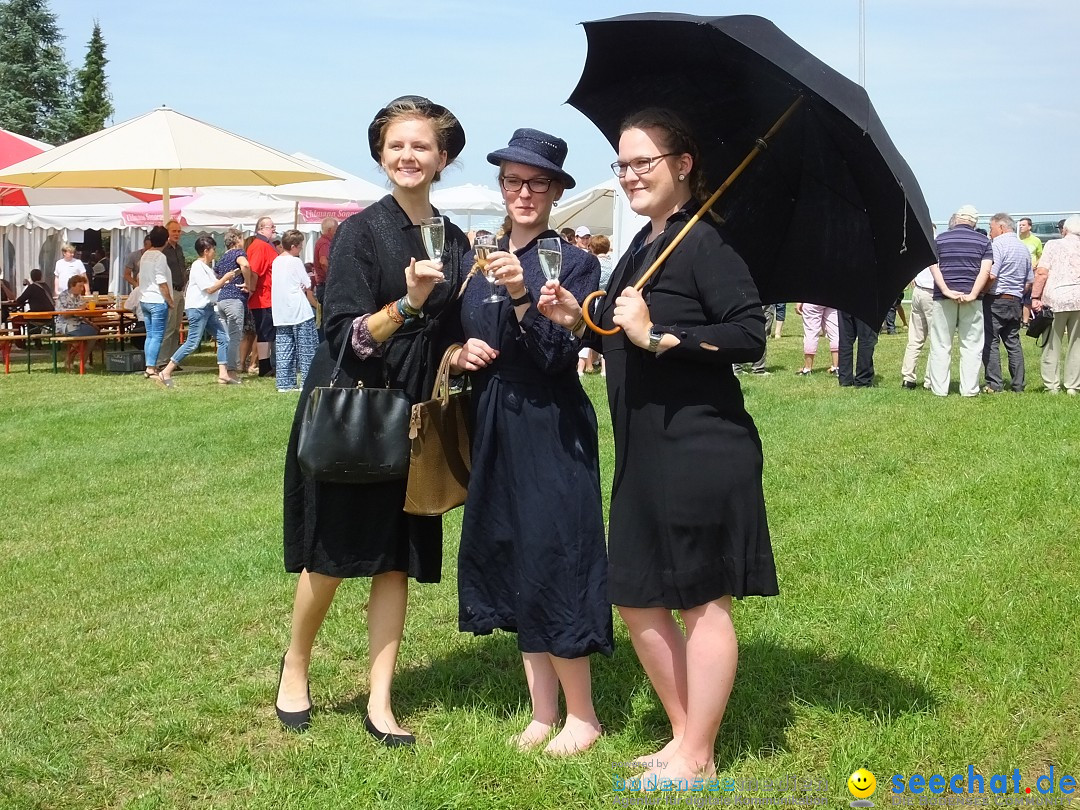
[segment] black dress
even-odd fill
[[[336,577],[368,576],[398,570],[422,582],[438,582],[441,575],[442,545],[441,517],[412,516],[403,512],[406,481],[353,485],[311,481],[303,475],[296,456],[300,422],[311,389],[328,384],[342,341],[350,341],[354,318],[375,312],[406,293],[404,270],[411,258],[426,258],[419,227],[415,226],[390,194],[363,211],[348,218],[337,230],[330,253],[323,308],[326,339],[316,352],[298,404],[287,449],[284,479],[284,557],[286,570],[295,573],[305,570]],[[423,308],[427,319],[406,325],[380,347],[380,354],[361,361],[349,347],[345,351],[339,385],[351,386],[361,379],[365,385],[404,389],[413,402],[428,398],[441,353],[461,334],[456,293],[462,281],[461,259],[469,244],[461,230],[447,220],[442,268],[449,282],[436,285]]]
[[[481,338],[501,353],[492,366],[471,375],[475,420],[470,483],[463,519],[458,568],[460,630],[487,635],[497,628],[516,632],[520,651],[574,658],[595,652],[612,653],[612,611],[606,595],[606,562],[595,412],[576,375],[576,359],[580,344],[569,331],[546,320],[532,305],[519,324],[507,297],[498,303],[483,303],[492,290],[484,277],[477,273],[466,287],[461,313],[465,336]],[[580,300],[597,287],[600,266],[595,256],[563,243],[562,284]],[[517,252],[524,270],[525,283],[535,302],[544,283],[534,242]],[[472,254],[466,255],[465,266],[471,266]],[[553,230],[541,236],[559,237]]]
[[[653,324],[680,337],[681,344],[658,355],[633,345],[622,333],[602,339],[615,444],[615,471],[609,521],[609,595],[614,605],[690,609],[722,596],[772,595],[778,592],[762,487],[762,447],[753,421],[746,411],[732,364],[758,360],[765,346],[764,314],[749,269],[709,221],[698,222],[643,289]],[[610,328],[616,294],[637,280],[699,206],[694,200],[669,220],[665,232],[650,245],[643,245],[651,225],[640,232],[612,275],[608,296],[601,299],[600,325]]]

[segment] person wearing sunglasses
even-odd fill
[[[531,721],[511,741],[522,750],[539,747],[558,729],[543,750],[553,756],[569,755],[590,747],[602,732],[592,702],[590,654],[613,652],[612,614],[606,593],[606,560],[595,412],[575,373],[579,340],[541,315],[534,306],[546,277],[541,262],[558,262],[563,289],[578,302],[597,287],[600,269],[597,257],[566,243],[548,224],[553,204],[575,181],[563,168],[568,148],[563,140],[533,129],[517,129],[506,147],[488,154],[488,161],[499,167],[498,180],[512,227],[485,258],[473,250],[463,261],[467,268],[479,257],[505,294],[492,300],[492,285],[478,272],[471,277],[462,296],[461,321],[467,341],[453,360],[454,367],[470,374],[475,412],[471,474],[462,524],[458,568],[460,630],[483,636],[498,629],[516,632],[532,705]],[[566,699],[567,718],[559,729],[559,686]]]
[[[715,776],[714,745],[734,681],[739,652],[732,617],[732,598],[778,593],[762,485],[763,452],[757,430],[745,407],[732,364],[752,362],[762,355],[766,344],[765,318],[759,296],[746,264],[724,240],[721,229],[707,217],[696,223],[639,292],[634,286],[709,196],[694,135],[677,113],[651,108],[628,118],[622,125],[615,171],[634,211],[650,218],[621,259],[594,318],[602,328],[622,330],[602,339],[615,447],[615,467],[609,516],[609,595],[628,628],[633,645],[671,723],[671,741],[636,761],[647,768],[642,785]],[[544,287],[538,309],[579,336],[585,331],[580,304],[557,282]]]

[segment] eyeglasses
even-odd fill
[[[499,182],[503,190],[513,193],[519,192],[523,186],[527,186],[531,193],[538,194],[542,194],[549,191],[553,179],[540,177],[527,180],[516,177],[499,176]]]
[[[663,158],[670,156],[674,156],[681,153],[666,153],[654,157],[646,158],[636,158],[628,162],[621,162],[617,161],[612,163],[610,167],[616,176],[620,178],[625,176],[628,168],[633,170],[635,174],[639,176],[647,174],[653,170],[657,162]]]

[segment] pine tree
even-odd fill
[[[74,139],[103,129],[107,120],[112,116],[114,110],[105,72],[108,61],[105,54],[106,44],[102,36],[99,22],[95,20],[92,35],[88,45],[83,68],[76,73],[72,94],[74,110],[70,138]]]
[[[23,135],[53,143],[60,143],[67,139],[71,126],[71,103],[68,78],[69,72],[64,57],[62,38],[55,16],[49,9],[47,0],[8,0],[0,3],[0,85],[0,126]]]

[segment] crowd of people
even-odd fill
[[[1060,237],[1045,244],[1031,231],[1031,220],[999,212],[990,218],[988,232],[976,227],[979,214],[973,206],[964,205],[950,219],[948,229],[936,236],[937,263],[922,270],[912,282],[910,313],[905,313],[901,295],[880,325],[875,326],[830,306],[797,302],[804,332],[804,362],[796,375],[811,376],[820,338],[826,336],[832,361],[827,373],[837,376],[840,386],[869,387],[875,384],[874,354],[880,333],[897,334],[896,317],[909,329],[900,375],[903,389],[918,389],[917,365],[928,343],[929,349],[922,386],[940,397],[950,393],[953,338],[958,344],[961,396],[999,393],[1007,389],[1000,356],[1003,348],[1007,357],[1008,390],[1021,393],[1027,387],[1021,333],[1039,314],[1048,323],[1041,333],[1040,379],[1046,392],[1077,395],[1080,375],[1080,214],[1057,222]],[[782,304],[765,306],[766,319],[780,337]],[[764,354],[754,365],[734,367],[737,373],[767,374]]]
[[[176,220],[150,230],[142,249],[131,253],[124,265],[124,279],[135,289],[124,305],[138,312],[146,329],[144,376],[170,388],[183,360],[198,348],[208,329],[215,336],[219,384],[241,385],[245,373],[275,377],[278,392],[297,391],[309,369],[318,341],[316,326],[317,294],[325,277],[327,249],[338,223],[331,218],[325,219],[315,253],[316,261],[310,269],[300,258],[305,236],[293,228],[276,238],[276,227],[269,216],[258,219],[254,236],[246,240],[241,232],[232,228],[224,233],[224,253],[218,258],[216,240],[208,234],[195,239],[196,260],[188,267],[180,244],[181,228]],[[180,311],[187,317],[188,331],[183,345],[179,345]]]

